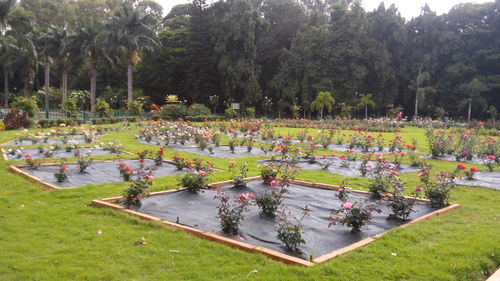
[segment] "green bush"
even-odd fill
[[[136,100],[132,100],[127,103],[127,108],[130,114],[134,115],[135,116],[141,116],[144,110],[143,111],[143,107],[144,103],[140,101]]]
[[[93,118],[92,120],[92,124],[96,125],[105,124],[115,124],[115,123],[127,121],[128,122],[135,122],[137,121],[137,117],[133,116],[130,116],[126,117],[120,117],[102,118]]]
[[[34,128],[36,124],[35,120],[31,118],[26,118],[26,120],[24,122],[23,127],[26,128]]]
[[[188,109],[187,114],[188,116],[211,115],[211,112],[209,108],[202,104],[194,103],[196,104],[192,104]]]
[[[58,119],[39,119],[38,121],[38,125],[43,128],[46,128],[58,126],[61,124],[63,124],[71,126],[76,126],[80,125],[84,123],[84,119],[70,118],[60,118]]]
[[[249,118],[254,118],[256,113],[256,109],[253,107],[250,107],[246,108],[246,117]]]
[[[112,110],[109,104],[108,104],[104,98],[97,98],[95,106],[95,111],[98,113],[100,117],[111,117],[113,113],[113,108]]]
[[[236,111],[234,109],[230,108],[226,108],[224,114],[226,118],[235,118],[236,116]]]
[[[33,97],[27,97],[29,98],[21,97],[17,97],[13,103],[11,104],[12,108],[22,110],[24,114],[25,114],[29,117],[34,117],[39,108],[36,99]]]
[[[67,98],[60,106],[68,117],[72,118],[76,118],[79,112],[80,112],[80,108],[78,106],[78,99],[77,101],[76,97],[69,97],[71,98]]]
[[[166,118],[175,120],[176,119],[182,118],[184,119],[188,114],[187,115],[188,110],[186,106],[182,104],[169,104],[162,107],[162,116],[165,116]]]

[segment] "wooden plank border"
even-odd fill
[[[92,200],[91,204],[95,206],[120,210],[145,220],[159,222],[163,225],[180,229],[198,237],[213,241],[249,252],[258,253],[262,254],[272,259],[291,265],[299,265],[308,267],[328,261],[338,256],[366,245],[374,241],[391,230],[388,230],[382,233],[361,240],[345,247],[320,256],[310,261],[302,259],[259,246],[255,246],[248,243],[235,240],[212,232],[200,230],[196,228],[165,220],[139,212],[127,209],[116,203],[124,199],[122,196]],[[404,224],[398,227],[406,227],[413,224],[446,213],[461,206],[458,204],[453,204],[449,206],[435,211]],[[291,183],[308,187],[322,188],[333,190],[338,190],[339,186],[320,183],[316,183],[296,180],[292,180]],[[154,192],[143,195],[143,198],[185,190],[185,188],[178,188],[176,189]],[[232,179],[209,184],[210,187],[217,187],[233,183]],[[262,180],[260,176],[245,178],[249,181]],[[430,200],[407,197],[413,200],[423,202],[428,202]],[[371,194],[366,191],[352,190],[352,192],[363,194]]]
[[[485,281],[500,281],[500,268],[498,268],[495,273],[494,273]]]

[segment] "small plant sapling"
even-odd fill
[[[311,210],[306,205],[302,210],[302,214],[300,218],[296,218],[290,219],[291,212],[284,209],[279,213],[277,228],[277,238],[284,243],[286,249],[294,252],[299,254],[303,254],[299,247],[306,242],[303,237],[303,227],[302,223],[304,218],[309,215]]]
[[[156,153],[154,161],[157,166],[161,166],[163,164],[164,148],[165,147],[160,147],[160,148]]]
[[[67,170],[67,166],[63,163],[61,163],[58,169],[54,175],[57,181],[57,182],[61,183],[67,180],[68,179]]]
[[[235,161],[230,161],[229,164],[229,171],[231,175],[231,177],[234,182],[234,187],[242,187],[246,186],[246,180],[249,169],[247,163],[242,163],[244,164],[237,165]]]
[[[79,169],[80,173],[84,173],[87,168],[92,164],[93,160],[93,159],[87,156],[80,156],[78,160],[77,161],[78,166],[79,164]]]
[[[36,169],[39,165],[39,164],[35,162],[32,158],[32,156],[28,154],[25,154],[24,156],[26,163],[26,164],[29,168],[33,170]]]
[[[184,188],[185,188],[190,192],[194,193],[198,193],[201,189],[205,187],[207,182],[208,182],[209,178],[208,179],[209,172],[202,170],[194,170],[190,172],[182,175],[178,178],[178,180],[179,184]]]
[[[231,199],[222,189],[218,189],[217,194],[214,198],[214,200],[218,200],[221,202],[218,206],[218,217],[220,221],[220,226],[222,231],[227,234],[232,235],[237,235],[239,230],[239,226],[244,219],[244,213],[249,211],[249,206],[252,206],[251,200],[256,196],[251,193],[246,193]]]

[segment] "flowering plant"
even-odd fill
[[[122,162],[118,164],[117,167],[119,171],[120,175],[125,182],[127,182],[131,181],[132,175],[134,174],[130,166],[123,162]]]
[[[445,207],[449,205],[450,192],[455,187],[454,178],[454,174],[446,172],[441,172],[433,178],[430,177],[431,166],[424,165],[422,169],[419,173],[420,179],[423,184],[424,193],[427,198],[431,201],[431,206],[437,208]]]
[[[181,170],[189,167],[189,164],[186,158],[176,156],[175,154],[173,158],[174,164],[176,166],[177,170]]]
[[[86,168],[88,168],[91,164],[93,161],[93,159],[86,156],[80,156],[78,160],[77,159],[78,166],[79,164],[79,169],[80,173],[81,173],[85,172]]]
[[[330,221],[329,226],[340,224],[351,228],[351,232],[360,232],[360,229],[371,221],[372,217],[372,212],[376,211],[380,214],[381,210],[377,209],[373,203],[368,204],[364,206],[360,203],[352,203],[348,201],[344,201],[340,209],[333,210],[331,216],[326,219]]]
[[[474,175],[477,170],[475,167],[471,167],[470,170],[465,172],[466,176],[466,177],[468,180],[472,180],[474,177]]]
[[[237,138],[233,136],[234,137],[229,138],[228,143],[229,148],[232,154],[235,150],[235,146],[237,145]]]
[[[274,165],[270,164],[266,164],[261,167],[261,176],[264,182],[264,183],[268,184],[272,181],[275,180],[277,175],[278,175],[278,167]]]
[[[213,199],[217,199],[221,202],[218,207],[218,217],[220,220],[220,226],[223,232],[227,234],[234,235],[238,233],[240,223],[244,220],[244,212],[249,211],[249,206],[251,206],[251,199],[255,197],[255,195],[251,193],[243,194],[232,199],[221,189],[217,189],[217,194]]]
[[[496,157],[492,155],[485,155],[487,156],[483,157],[483,163],[488,167],[489,171],[492,171],[496,162]]]
[[[389,200],[388,207],[392,209],[392,214],[390,214],[390,218],[402,220],[406,220],[412,212],[414,212],[413,208],[415,201],[409,198],[405,197],[402,193],[404,189],[404,183],[397,177],[393,177],[390,183],[391,185],[391,196],[387,199]]]
[[[269,188],[266,189],[264,193],[257,195],[255,198],[256,203],[263,214],[269,216],[273,216],[278,209],[282,202],[282,195],[286,193],[286,189],[279,180],[274,180],[270,182]]]
[[[68,177],[67,174],[67,166],[63,164],[62,162],[57,171],[54,175],[57,181],[58,182],[60,183],[66,181]]]
[[[138,155],[140,159],[144,159],[147,158],[150,153],[151,152],[147,149],[144,150],[140,152],[137,152],[137,156]]]
[[[280,213],[278,220],[277,230],[277,238],[284,243],[287,249],[300,254],[303,252],[299,248],[300,244],[305,244],[306,242],[302,236],[303,228],[302,222],[305,217],[309,215],[310,210],[307,205],[303,210],[302,215],[299,219],[295,218],[292,221],[289,217],[292,213],[283,209]]]
[[[237,165],[235,161],[230,161],[229,164],[229,171],[234,182],[234,186],[237,187],[242,187],[246,186],[246,182],[245,177],[246,179],[249,170],[247,162],[240,165]]]
[[[146,190],[153,184],[153,177],[149,174],[143,174],[143,177],[136,180],[132,182],[128,188],[124,192],[124,199],[125,197],[124,203],[127,208],[134,207],[138,206],[141,203],[139,199],[141,195],[145,194]],[[141,172],[137,174],[142,174]]]
[[[197,193],[205,186],[209,179],[208,177],[209,173],[203,170],[194,170],[190,172],[185,174],[184,174],[178,178],[178,181],[181,186],[189,191],[193,193]]]
[[[27,154],[25,154],[24,157],[26,161],[27,166],[31,169],[35,169],[40,165],[36,163],[33,160],[31,155]]]
[[[160,148],[156,153],[155,159],[154,160],[156,165],[159,166],[163,164],[164,148],[165,147],[160,147]]]

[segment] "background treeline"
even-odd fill
[[[417,92],[419,115],[466,117],[470,105],[473,118],[486,118],[490,107],[500,107],[500,18],[499,1],[481,4],[461,4],[454,7],[446,14],[438,16],[425,5],[418,17],[408,20],[403,19],[395,6],[385,7],[382,3],[375,11],[364,11],[359,1],[341,0],[222,0],[208,4],[203,0],[194,0],[189,4],[175,6],[163,19],[161,7],[153,1],[134,1],[134,6],[157,18],[154,28],[158,33],[159,44],[153,51],[141,50],[134,75],[134,96],[150,96],[152,102],[162,105],[166,94],[175,94],[189,103],[210,104],[209,96],[218,96],[218,113],[230,102],[240,102],[245,107],[253,106],[261,113],[268,110],[277,115],[288,116],[300,105],[304,117],[311,114],[310,106],[319,92],[331,92],[335,99],[334,114],[358,114],[362,117],[363,110],[356,110],[361,94],[371,93],[376,105],[370,111],[372,115],[383,115],[393,108],[402,107],[406,115],[414,115]],[[18,26],[28,22],[32,25],[23,32],[34,35],[46,31],[51,24],[66,26],[72,33],[78,23],[92,18],[96,25],[106,21],[119,9],[123,0],[81,0],[75,1],[53,0],[24,0],[14,7],[9,16],[10,26]],[[115,106],[121,106],[127,95],[127,67],[121,67],[106,55],[95,58],[98,71],[97,82],[97,96],[104,97]],[[77,52],[69,72],[68,84],[70,89],[89,89],[89,63],[84,54]],[[10,87],[20,89],[26,86],[23,67],[18,67],[17,71],[8,71],[12,77]],[[43,86],[43,71],[37,69],[32,89]],[[59,74],[51,77],[51,84],[60,85]],[[55,73],[62,68],[54,65]]]

